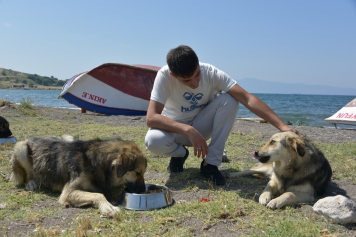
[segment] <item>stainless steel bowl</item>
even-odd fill
[[[150,190],[155,190],[162,189],[163,191],[155,193],[139,194],[133,193],[129,193],[125,192],[121,204],[125,209],[134,210],[150,210],[164,208],[169,206],[173,204],[175,202],[172,198],[170,190],[165,186],[161,186],[152,184],[146,184],[146,192]]]

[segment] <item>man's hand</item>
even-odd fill
[[[289,125],[284,125],[286,126],[279,131],[283,132],[290,131],[296,133],[297,135],[301,135],[299,131],[293,128],[288,126]]]
[[[193,127],[190,127],[188,131],[187,135],[194,149],[194,155],[198,157],[199,158],[205,159],[205,158],[208,153],[208,146],[206,141],[202,135]]]

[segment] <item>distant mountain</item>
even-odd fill
[[[253,78],[245,78],[240,80],[236,80],[238,84],[246,90],[251,93],[260,93],[283,94],[304,94],[327,95],[356,95],[356,89],[350,88],[344,88],[327,86],[317,85],[311,85],[300,83],[285,83],[265,81]]]

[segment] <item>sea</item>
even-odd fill
[[[255,93],[254,95],[258,97],[274,110],[275,113],[285,122],[296,126],[300,125],[318,127],[333,127],[335,126],[324,121],[324,119],[330,117],[345,105],[356,97],[356,95],[317,95],[295,94],[269,94]],[[31,101],[33,105],[38,106],[57,108],[78,109],[79,111],[79,108],[63,99],[59,99],[60,90],[31,90],[9,89],[0,89],[0,100],[8,101],[19,104],[22,101]],[[257,116],[252,113],[241,104],[236,118],[256,118]],[[338,125],[338,127],[351,128],[355,129],[355,126]]]

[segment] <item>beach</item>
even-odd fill
[[[331,116],[344,106],[346,104],[355,98],[354,96],[328,95],[317,95],[295,94],[260,94],[256,93],[255,95],[267,104],[284,122],[292,124],[296,126],[299,125],[317,127],[333,127],[333,125],[325,121],[325,119]],[[32,105],[42,107],[58,108],[78,110],[80,109],[73,104],[68,103],[65,99],[59,99],[58,97],[61,92],[60,90],[18,90],[0,89],[0,100],[9,101],[19,105],[22,101],[31,101]],[[237,112],[236,118],[252,118],[256,116],[240,103],[238,114]],[[342,127],[347,127],[344,124]]]
[[[171,189],[171,191],[178,208],[180,203],[193,203],[203,196],[210,195],[210,199],[217,199],[219,195],[215,193],[233,191],[239,194],[239,198],[235,199],[241,204],[241,200],[248,200],[252,199],[256,193],[263,189],[267,181],[265,180],[260,181],[248,178],[244,179],[228,179],[228,185],[221,189],[212,189],[206,181],[205,183],[198,174],[198,166],[194,165],[194,156],[190,155],[187,171],[180,174],[169,174],[162,169],[157,169],[157,162],[169,162],[165,159],[157,159],[160,161],[153,161],[156,157],[152,155],[147,155],[152,162],[149,163],[149,167],[145,175],[145,180],[152,183],[162,183]],[[55,124],[67,124],[72,127],[76,125],[88,124],[89,122],[91,126],[111,125],[109,126],[128,127],[132,126],[142,128],[137,141],[144,148],[143,140],[145,132],[147,129],[145,116],[129,117],[131,116],[112,116],[99,114],[88,111],[84,113],[77,109],[68,109],[33,106],[31,110],[35,115],[35,119],[30,118],[39,125],[34,131],[38,129],[47,129],[41,126],[42,120],[51,121]],[[294,126],[300,133],[306,136],[312,141],[318,143],[351,143],[352,147],[356,142],[356,130],[351,130],[305,126]],[[275,128],[267,123],[247,119],[237,118],[230,135],[238,134],[241,138],[246,137],[259,140],[262,143],[267,142],[271,135],[279,131]],[[19,124],[25,124],[30,115],[24,115],[15,103],[7,103],[0,106],[0,115],[6,118],[9,122],[14,136],[22,137],[27,136],[31,137],[34,134],[26,132],[26,128]],[[339,194],[344,195],[356,201],[356,185],[351,181],[333,180],[324,196],[333,196]],[[60,210],[62,216],[66,216],[66,219],[60,219],[46,215],[46,223],[41,224],[48,228],[51,226],[59,226],[64,230],[69,220],[76,218],[77,215],[86,211],[78,208],[65,208]],[[34,225],[17,221],[10,221],[0,220],[1,225],[19,232],[25,233],[34,229]],[[35,205],[44,209],[58,208],[58,204],[56,198],[50,199],[46,197]],[[210,228],[217,231],[222,236],[230,236],[231,233],[227,225],[222,222]],[[238,157],[228,148],[227,155],[233,163],[238,159],[250,162],[250,158]],[[312,205],[305,205],[296,209],[306,213],[313,213]],[[352,225],[350,230],[346,226],[340,231],[353,235],[356,233]],[[225,175],[229,172],[227,163],[223,163],[220,169]],[[4,146],[6,156],[2,158],[10,157],[12,147]],[[188,228],[193,226],[196,228],[197,224],[193,221],[188,221],[183,224]],[[5,167],[6,172],[3,173],[4,179],[8,180],[10,167]],[[198,230],[199,234],[205,233],[203,224],[200,224]],[[17,189],[11,188],[10,193],[24,192],[21,189]],[[185,177],[188,175],[189,182],[181,182],[180,179]],[[107,132],[103,131],[104,136],[115,133],[113,131]],[[51,133],[55,133],[58,131],[48,130],[42,130]],[[353,160],[354,155],[350,154],[349,160]],[[124,138],[126,138],[127,134],[118,134]],[[88,133],[85,129],[81,133]],[[196,187],[200,188],[191,189],[191,186]],[[101,134],[96,134],[92,136],[100,136]],[[248,147],[247,152],[252,152]],[[148,218],[144,214],[142,218]]]
[[[94,122],[109,125],[132,126],[140,126],[144,129],[147,129],[145,116],[141,116],[137,117],[133,116],[109,115],[98,114],[88,111],[85,113],[81,113],[80,110],[72,109],[41,107],[35,106],[34,108],[44,117],[54,120],[67,121],[70,117],[70,122],[79,124],[88,119]],[[291,126],[314,142],[334,143],[347,142],[356,142],[356,129],[345,129],[329,127],[327,128],[307,126]],[[267,141],[269,137],[278,131],[276,128],[269,124],[252,120],[246,120],[237,118],[232,130],[231,133],[239,133],[243,135],[254,133],[258,133],[262,134],[261,140]],[[0,115],[6,117],[10,122],[14,118],[18,118],[19,116],[23,116],[13,103],[8,106],[0,107]]]
[[[90,121],[91,123],[104,124],[112,126],[129,126],[142,127],[143,132],[147,130],[146,121],[146,117],[144,116],[103,115],[88,111],[83,113],[79,110],[33,106],[36,113],[43,117],[54,121],[69,122],[72,124],[81,124]],[[356,129],[351,129],[333,128],[329,127],[325,128],[321,127],[303,126],[291,126],[309,139],[310,141],[318,143],[342,143],[347,142],[356,144]],[[253,119],[241,119],[237,118],[232,129],[231,134],[238,134],[244,136],[259,134],[259,136],[255,136],[256,139],[262,142],[267,142],[272,135],[279,131],[270,124]],[[20,118],[26,119],[26,116],[19,111],[16,104],[11,103],[0,108],[0,115],[5,117],[11,123],[12,120],[17,120]],[[347,188],[349,196],[356,200],[356,186],[347,182],[335,182],[335,188]],[[156,175],[148,173],[148,177]],[[331,188],[328,192],[333,192]]]

